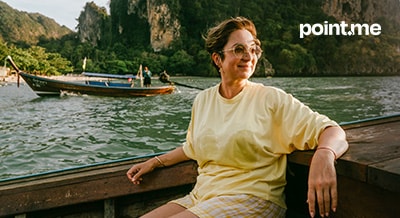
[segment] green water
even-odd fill
[[[0,87],[0,179],[9,178],[109,161],[167,151],[174,148],[184,141],[187,127],[190,118],[191,104],[198,91],[180,86],[178,91],[170,95],[141,98],[118,98],[87,96],[66,96],[46,98],[37,97],[25,84],[18,89],[14,83]],[[335,78],[257,78],[251,80],[278,87],[292,94],[318,112],[325,114],[339,122],[351,121],[378,116],[400,113],[400,77],[339,77]],[[172,78],[171,80],[190,85],[204,88],[212,86],[220,81],[216,78],[192,78]]]

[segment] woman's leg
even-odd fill
[[[142,216],[142,218],[162,218],[173,217],[177,218],[182,217],[189,218],[193,217],[194,218],[198,218],[194,214],[186,210],[186,208],[175,203],[168,203],[164,205],[157,208]]]

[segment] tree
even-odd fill
[[[169,66],[170,70],[168,71],[172,71],[175,74],[186,75],[190,75],[190,71],[192,70],[195,63],[194,60],[194,58],[188,54],[185,50],[180,50],[176,52],[175,52],[173,56],[169,59]]]
[[[299,75],[303,74],[307,72],[314,71],[316,66],[314,58],[308,53],[306,49],[301,46],[297,44],[295,45],[289,45],[289,47],[282,50],[279,54],[279,58],[280,62],[285,63],[287,64],[283,65],[280,65],[277,69],[281,73],[285,75]]]

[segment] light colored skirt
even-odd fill
[[[274,218],[285,217],[286,209],[279,206],[267,200],[251,195],[245,194],[231,195],[215,197],[197,204],[190,193],[184,197],[168,202],[171,203],[175,203],[182,206],[186,208],[191,212],[201,218],[216,218],[220,217],[227,218],[233,217],[232,218],[242,217],[251,218]]]

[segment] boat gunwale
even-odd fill
[[[90,164],[84,164],[86,165],[72,167],[32,174],[24,176],[20,176],[2,179],[0,179],[0,186],[5,185],[11,182],[20,181],[24,181],[33,180],[39,177],[56,176],[79,172],[88,171],[97,168],[101,168],[109,166],[107,165],[119,164],[125,162],[129,162],[133,163],[166,153],[167,152],[159,152],[150,154],[132,157],[118,159]],[[341,127],[346,130],[380,124],[391,122],[395,122],[400,120],[400,114],[393,114],[391,115],[381,116],[359,120],[348,122],[344,122],[340,123]],[[296,151],[292,154],[288,155],[289,157],[289,161],[292,161],[296,163],[304,164],[304,161],[300,161],[296,159],[296,153],[300,153],[303,154],[307,153],[311,155],[314,153],[312,150],[307,150],[305,151]],[[343,161],[342,159],[338,161]]]
[[[90,87],[107,89],[116,90],[131,90],[129,91],[136,90],[160,90],[169,88],[173,88],[175,86],[169,85],[160,86],[142,87],[124,87],[112,86],[92,85],[84,83],[80,83],[75,81],[68,81],[58,80],[30,74],[25,72],[19,72],[20,76],[24,78],[24,76],[28,77],[31,79],[39,79],[48,82],[56,83],[61,84],[65,84],[83,87]],[[36,91],[32,86],[31,88],[35,91]]]
[[[1,191],[1,186],[10,184],[14,184],[17,182],[26,182],[34,180],[38,178],[43,179],[51,177],[69,175],[69,174],[80,173],[99,169],[106,168],[118,165],[122,165],[127,162],[131,164],[140,162],[149,158],[163,154],[164,152],[155,153],[151,154],[119,159],[90,164],[86,164],[81,166],[77,166],[66,168],[56,170],[52,170],[39,173],[32,174],[24,176],[20,176],[3,179],[0,179],[0,189]]]

